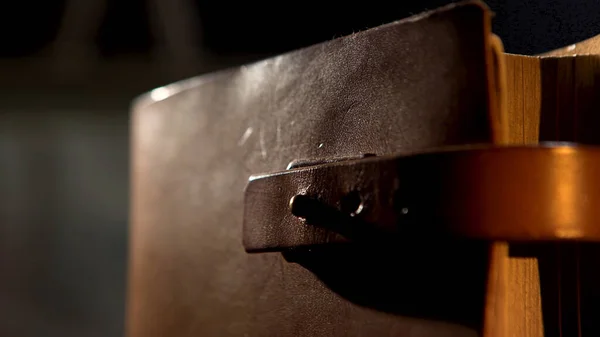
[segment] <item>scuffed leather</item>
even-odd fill
[[[355,296],[357,292],[381,283],[374,274],[370,282],[351,277],[332,283],[299,264],[288,263],[278,253],[247,255],[242,246],[243,189],[250,174],[282,170],[294,159],[352,156],[362,153],[386,154],[456,144],[490,142],[487,114],[488,91],[485,50],[487,10],[475,2],[453,6],[245,66],[161,88],[136,103],[132,117],[132,168],[131,233],[127,334],[131,337],[184,336],[473,336],[478,325],[461,326],[436,316],[434,322],[391,308],[408,297],[390,293],[385,309],[372,304],[371,294]],[[412,301],[423,296],[423,308],[434,302],[451,310],[471,291],[483,290],[483,279],[470,279],[460,272],[481,268],[482,261],[449,260],[442,269],[415,261],[413,270],[382,257],[375,265],[390,269],[404,269],[408,280],[411,274],[429,275],[426,284],[437,295],[419,295],[414,280],[406,287]],[[335,271],[334,278],[347,274]],[[442,298],[445,293],[453,296],[450,300]],[[387,292],[377,294],[385,301]],[[425,263],[433,263],[439,259],[434,257]],[[353,260],[344,266],[354,268]],[[481,289],[470,286],[481,283]],[[336,268],[323,268],[325,273]]]

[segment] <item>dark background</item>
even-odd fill
[[[441,0],[414,1],[314,2],[251,2],[150,0],[75,0],[71,1],[23,0],[2,3],[0,13],[0,336],[121,336],[124,326],[128,226],[128,151],[129,105],[134,97],[154,87],[187,77],[255,60],[393,21],[450,2]],[[487,2],[495,12],[494,32],[501,37],[508,52],[534,54],[564,46],[600,33],[600,3],[596,0],[491,0]]]

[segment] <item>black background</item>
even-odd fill
[[[232,2],[225,1],[196,0],[191,2],[200,21],[204,37],[204,46],[218,53],[277,53],[327,40],[396,20],[452,2],[447,0],[340,2],[316,1],[291,2],[257,1]],[[487,3],[496,14],[493,26],[494,32],[502,37],[507,51],[514,53],[533,54],[563,46],[592,36],[598,33],[600,2],[591,0],[488,0]],[[15,57],[32,55],[46,47],[56,34],[65,1],[26,0],[22,1],[4,1],[0,13],[0,29],[2,40],[0,51],[1,57]],[[96,38],[104,56],[108,57],[126,53],[146,53],[154,42],[148,27],[148,2],[141,0],[108,0],[103,24]]]

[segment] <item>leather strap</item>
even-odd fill
[[[450,239],[454,238],[520,242],[564,240],[581,241],[600,241],[600,228],[597,224],[600,212],[596,202],[600,196],[600,175],[600,148],[561,145],[546,147],[487,147],[460,149],[400,156],[361,159],[296,169],[269,175],[252,177],[246,191],[244,230],[244,243],[247,251],[269,251],[340,242],[368,240],[381,244],[404,240]]]

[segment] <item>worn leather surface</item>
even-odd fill
[[[368,246],[321,253],[291,264],[278,253],[248,255],[242,245],[243,190],[251,174],[282,170],[294,159],[352,156],[362,153],[386,154],[448,145],[489,142],[490,136],[487,109],[488,100],[485,43],[489,14],[480,4],[469,3],[456,5],[246,66],[160,88],[135,103],[132,118],[132,179],[130,263],[127,332],[129,337],[176,336],[474,336],[480,320],[486,261],[485,248],[449,243],[414,243],[388,250]]]

